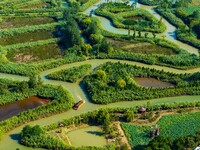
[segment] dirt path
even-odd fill
[[[119,132],[120,133],[122,138],[121,138],[123,143],[127,144],[128,148],[128,150],[131,150],[131,146],[128,141],[127,137],[126,137],[124,132],[122,128],[121,127],[120,122],[117,122],[117,125]]]
[[[135,122],[138,120],[136,120],[130,124],[132,124],[142,126],[151,126],[156,124],[156,122],[157,124],[159,120],[164,116],[175,114],[181,114],[177,112],[172,111],[174,112],[170,112],[164,111],[165,112],[161,112],[160,116],[158,118],[157,117],[155,121],[146,123],[147,122],[141,123]],[[198,110],[194,109],[190,111],[183,114],[194,112],[199,112],[200,110],[196,109]]]

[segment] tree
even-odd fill
[[[95,45],[96,44],[101,43],[101,42],[103,38],[104,37],[100,34],[91,34],[89,40],[91,44],[91,45]]]
[[[93,8],[90,12],[89,17],[92,17],[92,15],[94,11]]]
[[[160,19],[158,23],[158,28],[160,28],[162,24],[162,21],[163,17],[160,17]]]
[[[130,110],[126,110],[124,114],[125,119],[127,122],[131,122],[134,118],[134,111]]]
[[[90,51],[92,50],[92,46],[89,44],[84,44],[82,48],[83,48],[83,52],[84,51],[86,56],[89,56]]]
[[[125,80],[121,79],[120,78],[117,82],[117,86],[122,89],[124,89],[126,85],[126,84]]]
[[[141,37],[141,31],[138,31],[138,37]]]
[[[36,88],[37,86],[37,80],[36,76],[31,76],[30,75],[29,80],[28,82],[29,88]]]
[[[98,27],[96,23],[97,22],[92,21],[89,25],[87,29],[86,28],[86,32],[88,36],[88,37],[92,34],[99,34],[99,32],[100,32]]]
[[[145,38],[147,38],[148,37],[148,33],[145,33]]]
[[[27,137],[28,138],[32,137],[30,136],[39,135],[43,133],[43,132],[40,126],[38,125],[36,125],[32,127],[30,125],[26,125],[22,130],[20,134],[20,136],[22,139]]]
[[[100,46],[100,51],[105,53],[110,54],[113,50],[113,48],[111,44],[107,42],[108,41],[104,38],[103,38],[101,43]]]
[[[156,38],[156,34],[152,32],[153,37]]]
[[[110,128],[109,125],[110,127],[110,122],[111,120],[110,115],[107,110],[104,109],[104,110],[99,111],[98,116],[98,123],[101,124],[102,124],[103,132],[104,130],[105,134],[108,134],[110,132]]]
[[[96,74],[98,79],[105,81],[106,79],[106,75],[105,71],[101,70],[97,70]]]
[[[89,26],[92,21],[91,20],[89,17],[84,18],[82,21],[81,19],[81,24],[80,25],[85,29]]]
[[[28,82],[24,81],[20,82],[16,87],[16,91],[19,92],[24,92],[28,90],[29,86]]]

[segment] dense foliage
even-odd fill
[[[97,110],[83,114],[67,119],[65,119],[59,122],[54,123],[50,125],[43,127],[43,132],[49,131],[54,129],[59,128],[59,127],[61,123],[64,127],[68,127],[73,124],[73,125],[77,126],[81,124],[86,124],[101,125],[104,130],[104,132],[111,130],[112,129],[107,128],[111,121],[125,120],[130,121],[128,120],[127,119],[127,113],[132,113],[137,111],[137,110],[140,106],[136,107],[130,108],[109,108]],[[54,146],[58,148],[59,146],[59,148],[63,146],[63,142],[57,139],[51,137],[44,134],[41,134],[39,138],[39,136],[32,136],[29,138],[23,138],[23,144],[28,146],[35,147],[51,148]],[[193,106],[200,107],[200,102],[195,102],[197,103],[191,103],[171,104],[172,105],[165,104],[149,106],[147,106],[147,110],[149,111],[153,109],[154,110],[161,110],[159,109],[167,110],[172,108],[176,109],[177,108],[183,108],[195,107]],[[91,149],[95,147],[93,147],[78,147],[81,149]],[[129,125],[129,124],[122,123],[122,126]],[[108,149],[111,148],[111,144],[109,147],[105,147]],[[71,146],[69,149],[72,148]],[[130,136],[127,137],[130,138]],[[54,143],[56,144],[51,144]]]
[[[58,80],[71,82],[75,82],[79,79],[85,75],[89,68],[90,70],[91,66],[90,64],[85,64],[83,65],[82,65],[78,67],[73,67],[68,69],[64,69],[60,71],[54,72],[48,75],[47,76],[48,79]]]
[[[197,27],[200,23],[199,24],[198,18],[193,17],[191,16],[193,15],[189,16],[182,11],[179,10],[174,12],[174,11],[169,9],[167,10],[164,9],[160,7],[157,7],[156,10],[157,12],[167,19],[167,20],[178,28],[177,33],[177,38],[182,41],[191,45],[199,49],[200,47],[200,43],[198,39],[197,40],[197,35],[196,35],[192,32],[193,28]],[[199,29],[197,31],[195,29],[195,33],[196,31],[198,33]],[[179,16],[180,18],[176,17]],[[176,13],[177,15],[177,16],[175,15]],[[187,22],[186,20],[187,18]],[[189,20],[191,21],[188,21]]]
[[[158,32],[156,33],[162,32],[166,29],[165,25],[162,22],[162,20],[158,20],[147,11],[139,8],[135,9],[132,7],[123,3],[105,3],[99,6],[97,10],[95,10],[95,13],[98,15],[103,16],[111,20],[114,26],[118,28],[134,29],[137,30],[141,31],[145,31]]]
[[[176,140],[180,138],[185,137],[186,140],[188,136],[195,136],[195,134],[198,130],[199,132],[199,121],[200,113],[198,112],[194,113],[184,114],[177,114],[165,116],[164,115],[158,123],[159,128],[160,126],[160,135],[164,137],[164,138],[168,138],[172,140],[168,143],[172,144],[172,141],[176,141]],[[127,136],[129,141],[134,149],[139,149],[148,144],[149,142],[149,146],[151,145],[153,141],[151,143],[150,140],[151,140],[150,133],[150,127],[148,126],[139,126],[131,124],[123,123],[122,122],[122,126]],[[158,140],[160,138],[156,137],[155,140],[157,139]],[[185,144],[183,143],[178,143],[181,144]],[[192,147],[190,148],[194,148],[196,147]],[[192,143],[193,142],[189,143],[192,144]]]
[[[121,62],[115,63],[108,62],[99,66],[98,69],[85,78],[84,82],[88,93],[90,97],[93,102],[102,104],[106,104],[118,101],[126,101],[137,100],[157,98],[163,97],[183,95],[199,95],[199,81],[193,82],[188,80],[191,75],[187,74],[182,74],[180,75],[168,72],[161,71],[147,68],[134,66],[120,63]],[[139,85],[135,82],[134,77],[140,77],[155,78],[162,81],[169,82],[175,85],[175,87],[157,88],[151,88],[143,87]]]
[[[45,117],[64,111],[68,110],[73,106],[74,102],[74,100],[71,94],[66,90],[61,87],[61,86],[41,85],[40,80],[38,80],[32,77],[29,81],[28,80],[28,87],[31,89],[27,89],[28,91],[26,91],[30,94],[28,95],[24,92],[22,92],[21,96],[25,97],[34,96],[38,96],[43,98],[47,98],[52,100],[53,101],[46,105],[43,105],[34,109],[23,112],[4,121],[1,121],[0,126],[0,136],[1,136],[6,132],[26,122],[27,122],[39,119]],[[17,87],[22,88],[21,91],[22,90],[27,90],[23,88],[26,86],[21,87],[22,83],[23,85],[27,84],[26,82],[17,83],[13,82],[19,86]],[[13,93],[8,92],[9,96]],[[9,98],[13,98],[11,95]]]

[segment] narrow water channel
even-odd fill
[[[81,64],[89,63],[93,65],[93,69],[99,65],[107,61],[118,62],[119,60],[87,60],[87,61],[73,63],[71,64],[63,65],[59,67],[42,72],[40,75],[43,79],[45,84],[60,85],[69,90],[77,101],[80,100],[75,97],[79,96],[86,101],[86,102],[80,110],[76,111],[72,109],[66,112],[48,117],[43,119],[38,120],[28,123],[30,125],[34,125],[38,124],[44,126],[76,115],[101,108],[106,107],[131,107],[140,105],[144,105],[148,102],[146,100],[142,101],[120,102],[115,103],[107,105],[95,105],[90,102],[87,96],[84,92],[84,89],[82,88],[80,83],[73,84],[60,81],[55,81],[44,79],[47,74],[63,68],[67,68],[73,66],[78,66]],[[19,144],[19,132],[22,130],[23,126],[19,126],[21,127],[16,128],[8,133],[6,133],[0,142],[0,150],[7,150],[19,148],[22,150],[32,149]],[[171,103],[178,102],[195,101],[199,101],[200,96],[178,96],[180,97],[175,97],[155,99],[152,100],[152,104]],[[180,70],[167,67],[153,65],[149,65],[136,62],[124,61],[120,60],[122,63],[126,63],[134,65],[147,67],[156,69],[179,73],[188,72],[189,73],[200,71],[200,68],[189,70]],[[95,17],[99,18],[104,29],[108,30],[108,31],[120,34],[126,34],[129,32],[125,29],[114,28],[109,20],[103,17],[95,16]],[[198,54],[198,50],[188,45],[183,43],[179,43],[176,39],[174,35],[175,28],[172,28],[167,25],[168,30],[164,33],[169,35],[173,38],[169,39],[181,47],[187,49],[188,52]],[[27,80],[26,77],[10,75],[0,74],[0,78],[5,78],[19,80]],[[93,9],[96,9],[99,4],[105,0],[102,0],[84,12],[87,14]],[[39,106],[45,104],[42,100],[38,101],[29,104],[32,106]],[[25,108],[26,107],[16,105],[16,109]],[[137,7],[144,7],[141,5],[137,5]],[[145,8],[148,10],[153,8]],[[163,36],[163,33],[158,36]],[[4,110],[1,107],[0,110]],[[27,109],[31,109],[30,107]],[[151,12],[154,13],[156,12]]]
[[[32,96],[34,97],[27,98],[23,100],[17,101],[12,102],[4,105],[0,105],[0,121],[7,119],[20,113],[21,112],[31,109],[35,108],[42,105],[46,104],[50,102],[50,100],[46,99],[38,98],[40,97]]]
[[[196,48],[182,42],[177,40],[176,35],[176,27],[170,24],[167,20],[163,18],[163,22],[166,26],[167,28],[164,33],[157,34],[157,37],[161,38],[165,38],[170,41],[176,44],[181,48],[192,54],[197,54],[195,55],[199,56],[199,50]],[[93,17],[97,17],[101,24],[104,30],[114,33],[119,34],[126,35],[128,34],[128,30],[127,29],[117,28],[113,26],[112,22],[108,19],[104,17],[98,16],[93,13]],[[150,12],[153,16],[159,20],[161,17],[154,9],[155,6],[148,6],[137,3],[136,7],[144,9]],[[105,0],[100,0],[100,1],[91,7],[87,9],[84,13],[85,14],[89,15],[91,11],[97,9],[99,5],[106,2]],[[134,1],[135,0],[131,0],[129,4],[132,4]],[[130,34],[131,36],[133,33],[133,31],[131,31]],[[152,36],[150,33],[149,36]]]

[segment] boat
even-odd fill
[[[82,99],[80,100],[76,103],[75,104],[73,107],[74,110],[76,110],[80,109],[85,102],[86,101],[83,101]]]

